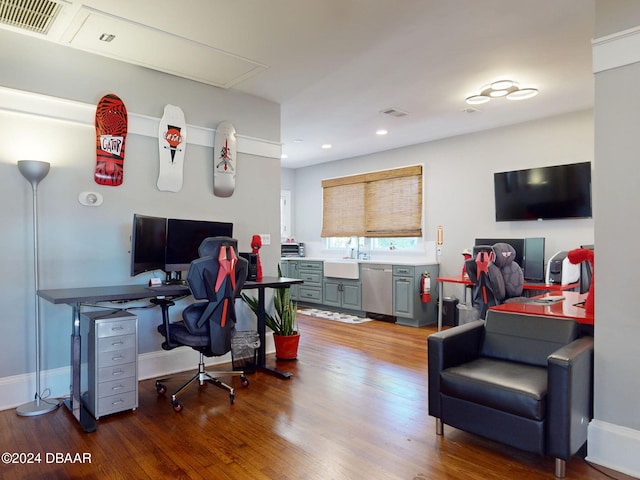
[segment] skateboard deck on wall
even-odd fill
[[[126,107],[120,98],[114,94],[107,94],[100,99],[96,109],[95,121],[96,139],[96,150],[97,158],[94,178],[96,183],[101,185],[116,186],[121,185],[123,181],[123,172],[126,140],[128,123]]]
[[[186,124],[184,114],[180,107],[167,104],[164,109],[164,113],[159,126],[159,174],[157,184],[157,188],[162,191],[166,191],[177,192],[181,190],[183,182],[183,169],[186,141]]]
[[[236,156],[237,152],[236,141],[236,132],[234,126],[227,121],[223,121],[217,126],[215,135],[214,148],[214,177],[213,181],[214,189],[214,195],[221,197],[228,197],[232,195],[235,187],[236,165]]]

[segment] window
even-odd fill
[[[323,212],[322,237],[348,237],[355,236],[375,238],[422,237],[422,165],[414,166],[331,179],[322,181],[323,193]]]

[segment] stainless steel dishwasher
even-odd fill
[[[362,302],[362,310],[366,312],[376,313],[386,315],[392,315],[393,311],[392,302],[392,265],[370,264],[361,264]]]

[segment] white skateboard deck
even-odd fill
[[[227,121],[223,121],[217,126],[215,135],[214,148],[214,177],[213,181],[214,189],[214,195],[221,197],[228,197],[232,195],[235,187],[236,165],[236,156],[237,152],[236,141],[236,132],[234,126]]]
[[[183,169],[186,141],[186,124],[184,114],[180,107],[167,104],[164,109],[164,113],[159,126],[159,174],[157,184],[157,188],[162,191],[166,191],[177,192],[181,190],[183,182]]]

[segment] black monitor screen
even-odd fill
[[[536,237],[534,238],[525,238],[524,243],[524,263],[522,266],[525,280],[536,282],[545,282],[545,237]]]
[[[144,272],[160,269],[164,269],[165,261],[166,219],[163,218],[134,214],[131,241],[131,277]]]
[[[167,226],[166,260],[165,269],[166,272],[179,272],[188,270],[190,263],[199,257],[198,252],[198,248],[203,240],[208,237],[218,237],[222,236],[229,237],[233,237],[233,224],[226,222],[200,221],[195,220],[168,219]]]
[[[544,219],[586,218],[592,216],[591,192],[591,166],[590,162],[572,164],[496,173],[494,175],[495,211],[496,221],[535,220]]]

